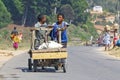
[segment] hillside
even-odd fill
[[[88,3],[91,9],[93,6],[102,6],[104,10],[104,11],[113,12],[111,13],[116,13],[117,10],[120,10],[120,5],[119,7],[120,1],[120,0],[86,0]]]
[[[14,27],[15,25],[17,28],[18,32],[22,32],[23,36],[23,40],[22,41],[19,45],[19,49],[22,50],[26,49],[30,49],[30,40],[31,38],[30,27],[23,27],[18,25],[10,24],[11,25],[7,25],[9,26],[1,29],[0,30],[0,46],[1,44],[0,49],[3,50],[14,50],[12,46],[12,42],[10,38],[10,34]],[[88,32],[85,32],[82,28],[78,27],[77,27],[74,25],[70,25],[70,27],[68,27],[68,32],[69,44],[67,45],[80,45],[84,42],[89,40],[91,35],[93,35]]]
[[[9,26],[1,29],[0,30],[0,45],[1,45],[0,49],[3,50],[14,50],[12,46],[12,42],[10,38],[11,31],[13,30],[14,26],[16,26],[18,31],[18,32],[22,32],[23,34],[23,39],[21,43],[19,44],[19,48],[22,49],[26,49],[30,48],[30,43],[29,45],[30,41],[30,31],[28,27],[22,27],[17,25],[11,24],[12,25],[7,25]]]

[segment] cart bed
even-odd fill
[[[66,48],[63,48],[59,49],[49,49],[35,50],[31,50],[32,58],[33,59],[62,59],[62,58],[66,59],[67,57],[67,52]]]

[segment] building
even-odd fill
[[[93,9],[94,12],[103,13],[103,9],[102,6],[94,6]]]

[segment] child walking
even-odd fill
[[[110,37],[109,30],[107,30],[103,38],[103,41],[105,45],[105,52],[108,48],[109,51],[111,42]]]

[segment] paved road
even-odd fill
[[[58,72],[54,72],[54,69],[50,68],[45,70],[47,71],[43,72],[39,72],[33,73],[35,72],[29,72],[27,68],[27,60],[29,56],[29,55],[25,53],[18,56],[17,56],[6,63],[0,70],[0,80],[120,80],[120,61],[118,60],[113,59],[102,54],[104,53],[97,51],[95,47],[69,47],[68,49],[69,55],[68,62],[68,66],[67,73]]]

